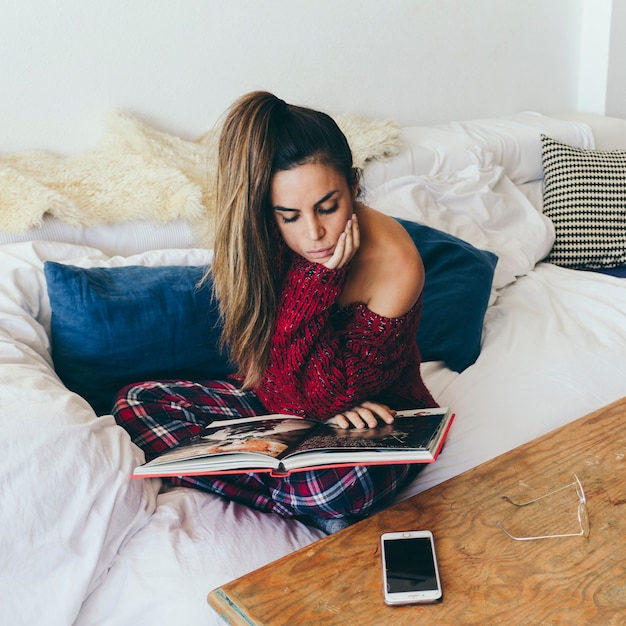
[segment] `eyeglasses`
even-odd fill
[[[559,534],[549,535],[520,537],[512,535],[498,520],[494,523],[507,535],[513,540],[522,541],[567,537],[572,537],[581,536],[588,537],[590,532],[589,520],[586,505],[586,497],[581,482],[574,473],[574,481],[549,493],[534,499],[524,502],[516,502],[507,496],[502,496],[503,499],[517,507],[523,507],[534,503],[566,489],[570,487],[574,486],[579,497],[578,514],[578,519],[580,527],[580,531],[576,533]]]

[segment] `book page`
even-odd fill
[[[150,464],[155,465],[179,460],[235,453],[249,453],[262,454],[275,458],[279,458],[295,447],[302,438],[307,436],[311,429],[317,427],[318,423],[297,417],[285,416],[261,416],[252,418],[228,420],[217,420],[205,428],[197,435],[153,460]]]
[[[389,424],[379,421],[379,427],[359,429],[354,428],[342,429],[332,424],[323,423],[318,430],[305,440],[301,442],[291,454],[315,450],[323,450],[332,451],[360,449],[398,450],[430,449],[432,441],[436,439],[438,434],[445,424],[444,418],[448,411],[444,408],[405,411],[399,411],[393,423]]]

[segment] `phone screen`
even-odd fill
[[[388,593],[397,593],[421,591],[434,591],[438,589],[438,584],[431,542],[428,537],[413,537],[411,538],[401,538],[384,541],[385,562],[387,586]]]

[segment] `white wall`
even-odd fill
[[[605,113],[613,116],[626,118],[626,39],[624,35],[626,28],[626,0],[612,0],[612,13],[609,52],[607,72],[607,83]]]
[[[604,114],[606,110],[607,90],[609,70],[609,56],[611,45],[611,21],[613,0],[584,0],[582,10],[582,24],[580,50],[580,67],[578,89],[578,105],[580,110],[591,113]]]
[[[128,110],[165,130],[193,138],[211,126],[234,98],[257,87],[272,90],[288,101],[315,106],[336,114],[348,112],[395,119],[404,124],[421,124],[506,114],[528,109],[547,112],[578,109],[583,6],[586,0],[179,0],[0,0],[0,152],[40,148],[66,154],[92,147],[102,134],[104,113],[116,107]]]

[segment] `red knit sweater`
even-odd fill
[[[336,304],[346,278],[347,269],[331,270],[297,256],[285,274],[268,363],[262,381],[256,391],[261,401],[269,411],[299,415],[321,420],[329,418],[366,400],[377,400],[395,409],[438,406],[423,383],[420,372],[420,355],[415,339],[421,312],[421,297],[403,317],[385,318],[371,311],[362,303],[352,304],[340,310]]]

